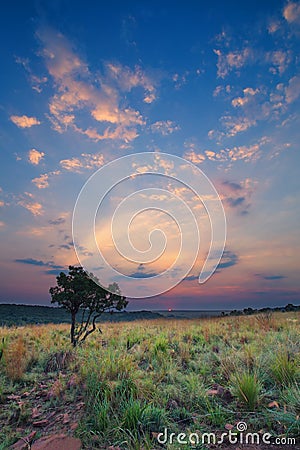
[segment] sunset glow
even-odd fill
[[[143,280],[167,269],[177,259],[181,243],[177,223],[159,210],[179,199],[189,207],[195,216],[201,232],[201,248],[189,274],[176,287],[158,297],[132,300],[128,309],[223,309],[298,304],[300,283],[300,179],[299,175],[300,103],[299,43],[300,37],[300,3],[295,1],[255,2],[147,2],[67,2],[17,2],[7,3],[2,8],[0,32],[2,36],[1,127],[0,231],[1,241],[1,303],[50,304],[49,287],[55,285],[55,276],[70,265],[78,264],[72,238],[72,215],[76,200],[84,184],[94,172],[117,158],[143,152],[165,153],[180,157],[200,168],[215,186],[225,210],[227,222],[227,239],[223,257],[214,275],[204,284],[198,284],[199,273],[209,250],[211,236],[210,225],[202,202],[195,194],[170,178],[174,170],[167,158],[156,156],[167,178],[156,180],[145,174],[150,165],[132,167],[137,172],[124,183],[116,186],[109,199],[105,200],[95,220],[95,236],[107,259],[122,273]],[[113,214],[124,196],[140,190],[131,202],[144,206],[144,188],[153,188],[151,202],[156,202],[157,210],[143,212],[132,221],[130,236],[136,248],[143,252],[149,251],[151,230],[158,229],[168,238],[166,250],[159,260],[146,264],[121,261],[110,234]],[[190,225],[187,235],[187,252],[181,260],[187,261],[195,248],[195,236]],[[120,220],[115,236],[122,243],[127,230]],[[80,252],[88,258],[92,236],[88,234]],[[179,204],[179,221],[188,220],[186,210]],[[163,235],[155,234],[151,235],[161,244]],[[126,207],[119,214],[126,216]]]

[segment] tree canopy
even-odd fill
[[[128,303],[126,297],[122,296],[119,287],[116,283],[109,285],[107,289],[100,285],[99,280],[92,274],[87,272],[80,266],[69,266],[69,274],[62,272],[56,277],[57,282],[57,286],[50,288],[49,292],[51,296],[51,303],[56,303],[66,309],[71,315],[71,334],[70,332],[71,343],[75,346],[86,339],[89,334],[96,330],[96,320],[100,317],[103,312],[116,310],[120,311],[126,307]],[[80,321],[76,320],[80,314]]]

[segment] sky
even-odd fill
[[[104,185],[109,179],[107,165],[117,159],[128,156],[136,173],[113,188],[97,212],[95,236],[109,264],[132,279],[142,293],[145,282],[175,264],[178,271],[189,261],[191,266],[178,284],[157,296],[131,300],[128,309],[224,309],[298,304],[300,281],[300,201],[299,152],[300,132],[300,2],[272,0],[256,1],[143,1],[111,2],[62,0],[3,2],[0,20],[1,54],[0,127],[0,243],[0,303],[50,304],[49,287],[55,285],[57,273],[79,263],[72,236],[72,219],[75,203],[84,185],[96,170]],[[184,165],[176,173],[171,157],[180,157],[199,168],[215,187],[225,211],[227,226],[227,238],[224,252],[216,271],[204,284],[199,284],[198,278],[211,242],[209,221],[202,201],[179,182]],[[126,254],[126,219],[130,208],[143,208],[145,197],[147,209],[132,220],[131,240],[141,253],[151,250],[151,239],[155,236],[153,249],[163,248],[165,236],[168,243],[160,258],[153,254],[152,261],[124,259],[113,247],[115,243],[109,234],[114,212],[120,213],[114,229],[116,241]],[[145,173],[151,165],[137,164],[137,154],[153,151],[162,175]],[[193,260],[196,237],[184,208],[188,205],[201,233],[201,248]],[[78,244],[83,264],[92,256],[89,232]],[[177,259],[184,234],[185,253],[181,260]],[[169,216],[160,210],[170,208]],[[159,228],[162,234],[150,233]],[[96,274],[101,279],[101,266]],[[118,172],[121,177],[123,161]]]

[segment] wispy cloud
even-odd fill
[[[15,259],[14,261],[17,263],[28,265],[32,265],[34,266],[48,268],[44,273],[48,275],[59,275],[60,273],[61,272],[66,270],[65,266],[58,265],[56,264],[52,261],[48,261],[46,262],[41,260],[37,260],[32,258],[24,258],[22,259]]]
[[[45,262],[41,260],[37,260],[32,258],[25,258],[21,259],[15,259],[15,262],[29,265],[33,265],[43,267],[50,267],[56,269],[63,269],[64,267],[60,265],[55,264],[53,261],[49,261]]]
[[[55,130],[61,133],[69,128],[90,138],[95,141],[108,139],[129,142],[135,139],[138,135],[138,127],[143,126],[145,121],[140,112],[130,107],[127,103],[125,94],[138,87],[142,87],[144,91],[143,102],[152,103],[156,98],[154,84],[138,65],[133,70],[118,63],[107,63],[104,68],[104,74],[92,74],[87,63],[77,55],[73,46],[62,34],[49,29],[42,29],[37,33],[44,46],[43,54],[49,73],[54,80],[56,91],[49,104],[49,117]],[[77,113],[83,110],[87,111],[92,119],[101,124],[100,129],[95,127],[82,128],[77,120]]]
[[[64,217],[60,217],[56,219],[52,219],[47,222],[51,225],[60,225],[66,222],[66,219]]]
[[[30,66],[30,62],[28,58],[24,58],[16,57],[16,63],[22,65],[25,70],[27,74],[33,90],[37,91],[35,92],[41,93],[43,89],[42,87],[46,82],[47,84],[48,78],[45,76],[38,76],[33,73]]]
[[[34,165],[38,165],[42,159],[45,155],[45,153],[43,152],[41,152],[35,149],[31,149],[28,153],[28,159],[30,163]]]
[[[222,184],[222,188],[219,190],[221,198],[225,206],[236,210],[239,214],[243,215],[248,214],[251,206],[251,198],[255,189],[256,183],[253,179],[248,178],[238,183],[226,179]]]
[[[226,181],[223,182],[222,185],[227,187],[232,191],[236,192],[237,191],[241,191],[242,189],[242,187],[240,183],[238,183],[226,180]]]
[[[225,250],[223,254],[222,258],[218,266],[217,270],[227,268],[235,265],[238,263],[239,259],[237,254],[231,251],[227,250]]]
[[[134,278],[140,278],[142,279],[155,277],[155,276],[159,275],[159,273],[153,272],[146,272],[145,270],[145,266],[142,264],[141,263],[138,267],[136,272],[128,274],[127,276]]]
[[[25,115],[21,116],[13,115],[9,117],[11,118],[10,119],[14,124],[20,128],[29,128],[35,125],[39,125],[41,122],[35,117],[30,117]]]
[[[35,216],[39,216],[44,214],[43,208],[41,204],[40,203],[27,198],[24,198],[20,200],[19,199],[18,204],[23,207],[29,211]]]
[[[144,96],[143,101],[146,103],[152,103],[156,98],[156,89],[150,77],[145,74],[143,70],[139,66],[135,66],[134,70],[130,69],[129,67],[123,66],[119,63],[108,63],[107,66],[110,72],[111,78],[116,80],[121,90],[128,92],[137,87],[142,87],[144,90]]]
[[[286,276],[282,275],[265,275],[257,273],[256,272],[255,276],[264,280],[270,281],[274,281],[283,279],[287,278]]]

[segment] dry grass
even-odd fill
[[[186,320],[165,319],[118,323],[105,323],[101,324],[102,334],[94,333],[85,344],[70,352],[69,325],[44,325],[13,328],[0,328],[0,343],[4,338],[3,356],[0,362],[0,374],[3,386],[0,395],[4,402],[7,394],[27,389],[43,381],[50,371],[55,373],[48,395],[53,409],[57,402],[72,401],[72,393],[77,387],[86,399],[86,415],[76,432],[86,445],[92,440],[96,449],[98,440],[104,445],[120,445],[122,449],[154,448],[152,432],[160,432],[165,425],[175,432],[190,430],[223,431],[226,424],[234,425],[242,418],[249,421],[254,432],[262,429],[273,434],[294,435],[300,431],[297,404],[292,401],[294,392],[299,393],[299,327],[300,313],[274,313],[262,323],[261,316],[249,316]],[[12,424],[10,429],[4,427],[3,431],[13,440],[16,426]],[[278,408],[270,409],[268,404],[273,401],[278,402]],[[281,356],[277,358],[278,348]]]

